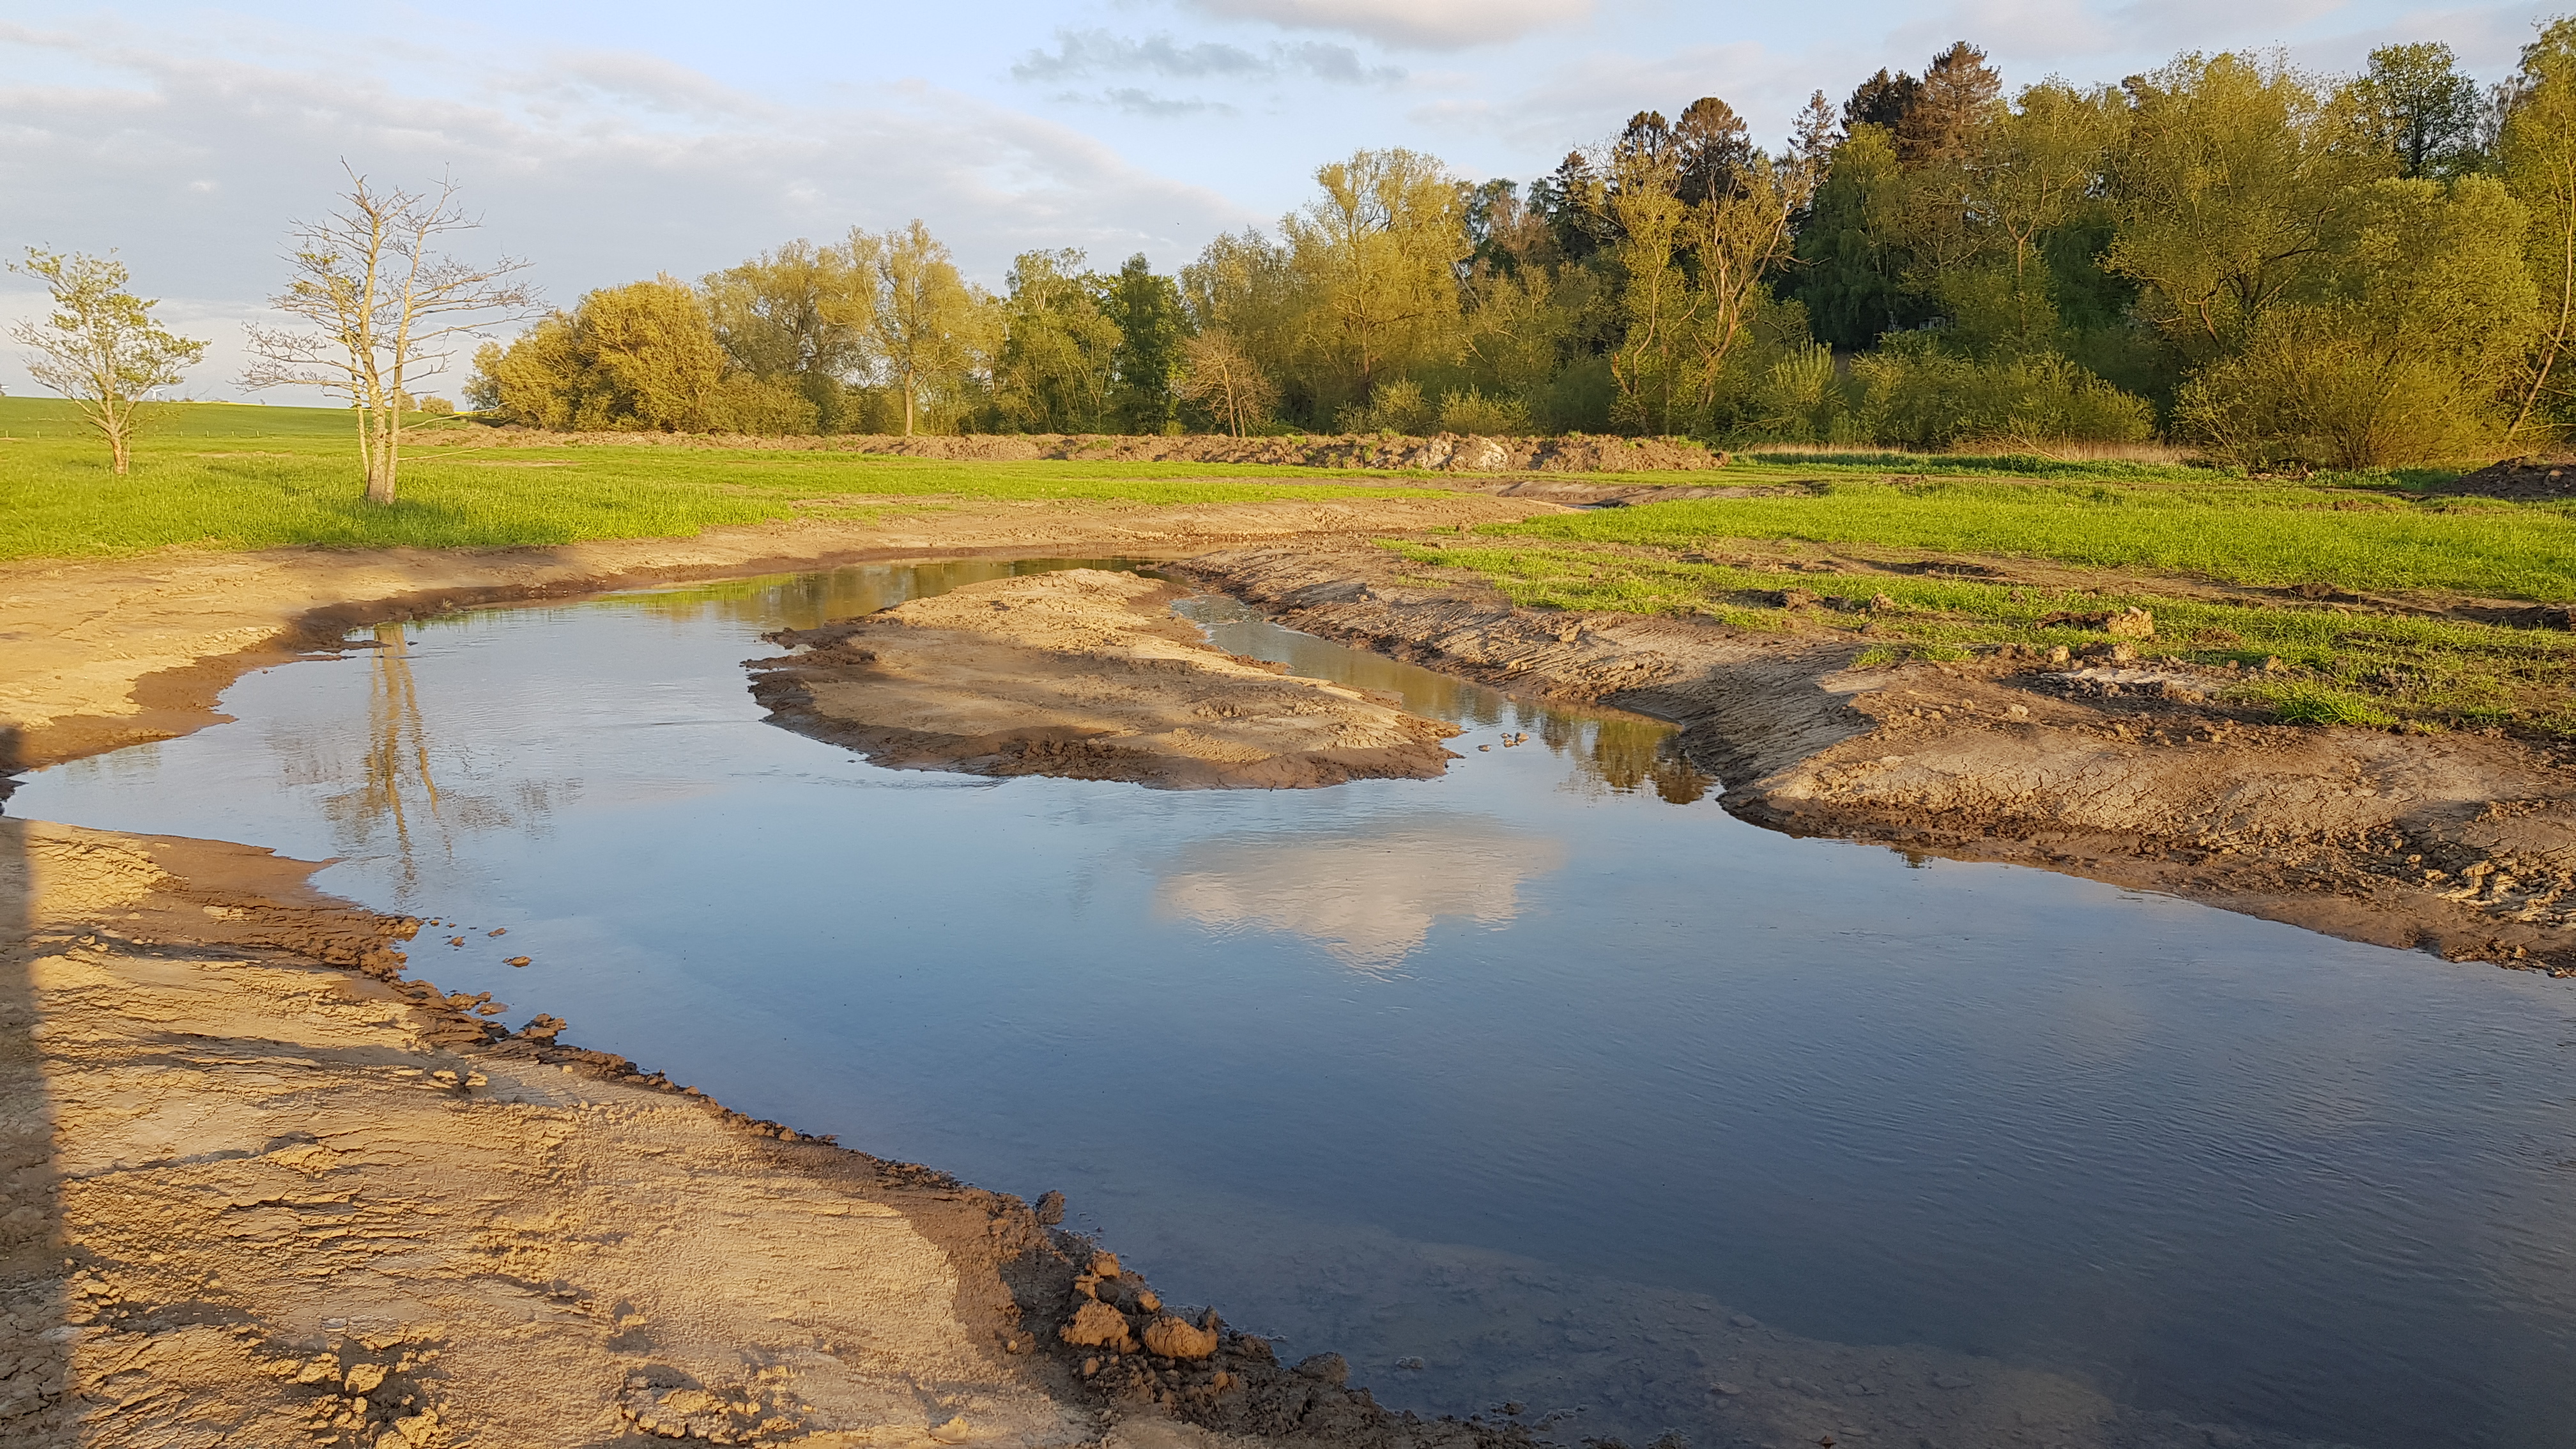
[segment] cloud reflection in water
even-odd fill
[[[1566,848],[1556,839],[1520,834],[1486,817],[1435,817],[1360,831],[1222,838],[1197,846],[1165,863],[1156,891],[1156,911],[1164,919],[1190,920],[1220,932],[1257,928],[1302,936],[1348,967],[1372,974],[1390,973],[1425,942],[1435,924],[1445,917],[1492,927],[1507,923],[1520,912],[1520,885],[1563,866]]]

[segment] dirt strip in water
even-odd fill
[[[886,767],[1136,782],[1158,788],[1313,788],[1361,778],[1437,778],[1453,755],[1438,743],[1460,731],[1347,687],[1283,676],[1280,668],[1216,650],[1170,611],[1183,588],[1130,574],[1074,569],[971,585],[861,617],[767,636],[797,653],[752,662],[754,696],[786,727],[851,748]]]

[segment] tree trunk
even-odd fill
[[[113,470],[115,475],[121,477],[128,475],[130,459],[130,444],[127,435],[121,431],[110,434],[110,439],[113,457]]]
[[[902,387],[904,402],[904,436],[908,438],[914,435],[915,419],[915,401],[913,383],[907,375]]]

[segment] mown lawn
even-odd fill
[[[2564,605],[2576,596],[2576,506],[2432,497],[2384,477],[2295,486],[2136,466],[2127,478],[2090,480],[1853,476],[1794,462],[1730,472],[1729,481],[1803,483],[1800,491],[1756,498],[1685,501],[1489,525],[1454,545],[1398,545],[1422,564],[1473,571],[1527,606],[1702,615],[1743,629],[1868,635],[1867,661],[1952,657],[1999,644],[2078,648],[2106,636],[2049,616],[2141,607],[2155,612],[2158,634],[2142,651],[2216,665],[2280,663],[2241,687],[2297,719],[2424,728],[2505,723],[2576,735],[2576,634],[2287,597],[2210,601],[2191,582],[2369,593],[2432,612],[2461,597]],[[1995,579],[1871,569],[1860,575],[1802,570],[1828,551],[1898,565],[1953,558],[1994,571]],[[1817,594],[1816,606],[1791,610],[1776,603],[1784,589]],[[2013,582],[2015,559],[2046,566],[2021,570],[2046,582]],[[2068,579],[2066,567],[2101,573]]]
[[[1316,497],[1312,482],[1336,476],[1367,478],[1376,486],[1335,490],[1349,499],[1426,495],[1384,475],[1216,464],[1055,462],[975,463],[823,452],[603,446],[441,448],[429,434],[406,453],[399,504],[377,508],[361,499],[352,422],[346,411],[215,404],[173,405],[137,446],[134,470],[121,480],[65,403],[35,399],[0,399],[0,558],[117,556],[174,545],[230,550],[286,546],[425,547],[548,545],[612,538],[689,536],[709,527],[808,517],[865,517],[891,506],[934,506],[944,500],[1077,500],[1158,504],[1246,502]]]

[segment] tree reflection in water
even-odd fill
[[[372,629],[376,644],[370,681],[367,739],[361,779],[356,787],[332,797],[327,810],[338,832],[364,844],[390,826],[405,886],[415,884],[413,816],[417,809],[436,825],[440,803],[408,651],[409,641],[402,623],[382,623]]]
[[[1680,753],[1678,732],[1671,726],[1645,718],[1608,716],[1589,720],[1552,712],[1542,716],[1537,737],[1557,754],[1570,756],[1578,771],[1568,787],[1628,794],[1650,785],[1656,797],[1671,804],[1691,804],[1704,798],[1716,781],[1693,765]]]

